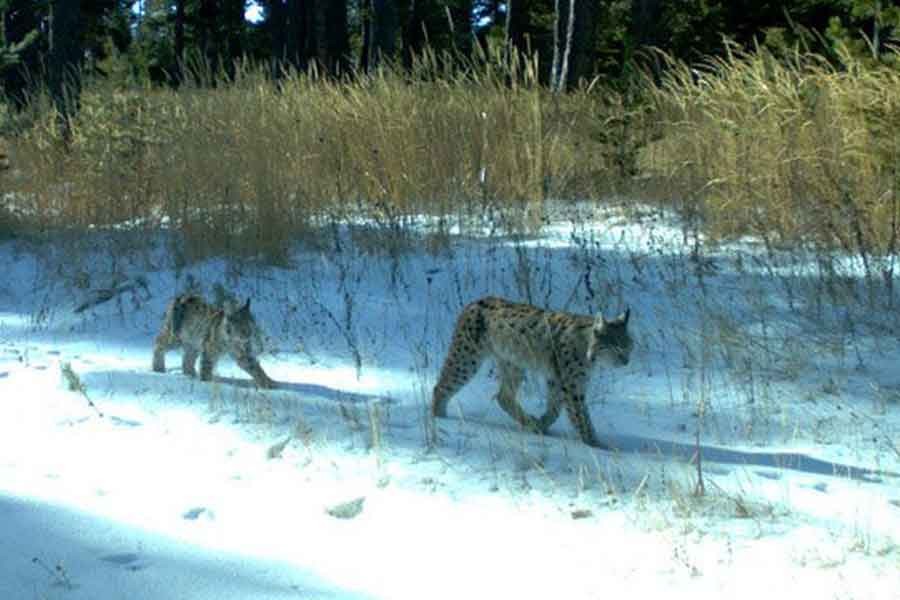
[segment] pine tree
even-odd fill
[[[50,44],[47,65],[48,90],[59,115],[59,123],[61,134],[64,140],[69,141],[71,129],[71,118],[78,110],[81,87],[81,69],[83,54],[81,41],[82,27],[81,2],[77,0],[54,0],[51,4],[50,21]]]
[[[34,2],[30,0],[1,0],[0,11],[2,15],[2,62],[0,62],[0,86],[4,97],[17,110],[24,108],[35,84],[41,80],[42,57],[46,50],[48,38],[40,33],[46,22],[48,7],[47,3]]]
[[[384,59],[393,59],[396,49],[396,41],[398,22],[395,4],[395,0],[361,0],[360,5],[363,27],[363,37],[360,58],[360,66],[362,70],[367,72],[376,66]]]

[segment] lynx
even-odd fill
[[[250,298],[243,306],[237,307],[216,308],[197,295],[181,295],[172,300],[167,309],[162,326],[154,344],[153,371],[165,372],[165,352],[179,346],[183,347],[182,367],[185,374],[195,376],[195,362],[200,357],[200,380],[210,381],[216,362],[223,353],[229,353],[240,367],[250,375],[259,387],[272,388],[275,384],[261,368],[254,350],[260,332],[250,311]]]
[[[496,361],[500,379],[500,388],[496,397],[503,410],[528,430],[545,433],[558,418],[563,406],[582,441],[591,446],[607,449],[596,437],[585,403],[585,392],[590,368],[598,361],[610,366],[624,366],[628,364],[633,343],[627,328],[630,310],[607,322],[601,313],[594,317],[549,311],[495,297],[487,297],[466,305],[458,319],[448,354],[433,392],[432,413],[435,417],[446,417],[448,401],[471,379],[488,356]],[[538,371],[546,377],[549,397],[545,414],[538,419],[527,413],[516,399],[525,370]]]

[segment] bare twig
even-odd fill
[[[86,300],[76,307],[73,312],[77,314],[95,306],[106,302],[126,292],[131,292],[136,293],[138,289],[147,290],[147,282],[142,276],[127,282],[120,285],[109,288],[103,288],[90,291],[91,297]]]
[[[694,457],[697,473],[697,483],[694,492],[695,496],[701,497],[705,495],[705,488],[702,469],[702,454],[700,446],[700,429],[699,425],[695,433],[695,450]]]
[[[60,364],[61,374],[67,385],[67,388],[71,391],[79,393],[84,397],[90,407],[97,413],[99,417],[103,418],[104,414],[93,402],[88,395],[86,388],[80,378],[71,366],[70,362],[64,362]]]

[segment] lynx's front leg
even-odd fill
[[[266,374],[257,360],[251,357],[237,357],[236,361],[239,367],[249,374],[260,388],[271,389],[275,387],[275,382]]]
[[[219,357],[219,353],[211,349],[207,348],[203,352],[200,357],[200,379],[203,381],[211,381],[212,379],[214,367]]]
[[[502,409],[525,429],[534,432],[542,432],[540,421],[526,412],[517,400],[517,396],[523,377],[523,369],[506,361],[499,361],[498,366],[501,382],[500,390],[497,395],[498,402]]]
[[[154,347],[152,366],[153,372],[165,373],[165,354],[168,348],[167,347],[164,340],[161,340],[159,335],[156,340]]]
[[[192,377],[196,377],[195,365],[200,353],[197,349],[189,345],[184,345],[182,359],[182,370],[184,374]]]
[[[165,372],[165,355],[167,351],[178,345],[178,340],[172,335],[170,326],[164,323],[163,327],[155,339],[154,346],[152,368],[153,371],[162,373]]]
[[[580,384],[563,383],[562,389],[565,397],[565,409],[570,420],[583,442],[590,446],[606,450],[610,450],[611,448],[597,439],[586,405],[585,400],[584,386]]]

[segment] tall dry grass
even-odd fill
[[[60,140],[53,111],[43,95],[31,103],[29,125],[9,140],[16,174],[2,180],[18,218],[27,217],[40,228],[104,226],[170,227],[189,259],[212,254],[260,256],[278,263],[298,237],[314,238],[322,223],[359,216],[390,231],[402,231],[411,217],[427,213],[462,222],[485,212],[510,209],[522,226],[538,226],[546,198],[599,199],[613,192],[636,191],[635,182],[652,182],[714,241],[752,233],[772,245],[842,251],[861,260],[869,278],[892,282],[898,239],[898,173],[900,169],[900,70],[857,63],[848,55],[840,66],[803,52],[777,58],[763,49],[751,55],[734,52],[699,66],[671,63],[660,85],[649,81],[627,95],[598,84],[560,95],[550,94],[537,83],[535,63],[490,52],[449,72],[450,61],[425,53],[411,74],[391,68],[337,82],[295,72],[274,83],[263,70],[244,64],[228,83],[206,72],[177,90],[156,88],[122,90],[97,82],[86,87],[68,148]]]
[[[752,234],[775,246],[808,247],[820,252],[840,251],[858,259],[870,279],[882,278],[891,285],[898,242],[900,158],[900,70],[890,66],[866,66],[847,55],[841,65],[835,65],[814,54],[797,53],[779,58],[761,49],[751,55],[734,52],[696,68],[672,63],[661,85],[651,87],[661,138],[644,149],[640,160],[643,170],[669,181],[671,197],[701,221],[705,231],[714,240]]]
[[[179,233],[189,256],[217,253],[259,255],[278,261],[297,238],[312,232],[321,221],[360,216],[394,227],[414,215],[471,216],[487,208],[539,206],[548,196],[599,197],[621,184],[623,141],[609,135],[611,123],[624,123],[624,104],[612,92],[588,88],[562,96],[552,96],[537,83],[534,64],[524,60],[505,62],[500,55],[484,57],[450,73],[441,71],[446,62],[426,53],[412,75],[390,68],[338,82],[295,72],[274,83],[261,69],[243,65],[232,82],[218,81],[214,87],[190,82],[178,89],[115,89],[103,84],[88,85],[72,127],[69,148],[60,140],[52,110],[42,97],[33,104],[34,124],[14,138],[15,159],[20,171],[15,201],[44,228],[122,225],[148,227],[167,225]]]
[[[16,226],[13,215],[3,202],[0,202],[0,240],[3,240],[15,234]],[[0,138],[0,199],[6,195],[6,181],[5,176],[11,165],[8,153],[8,145],[5,139]]]

